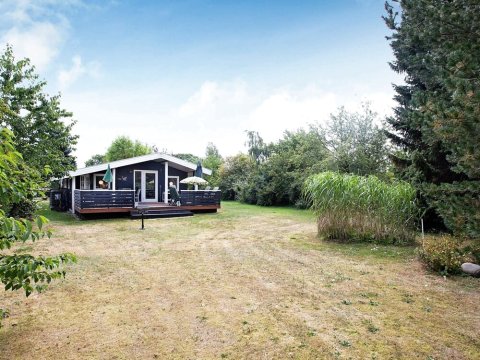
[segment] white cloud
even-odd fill
[[[222,84],[212,81],[206,81],[201,85],[200,89],[193,94],[185,103],[180,106],[177,112],[178,116],[182,118],[186,118],[193,115],[201,118],[211,116],[217,114],[221,114],[226,108],[230,109],[239,105],[243,105],[249,101],[248,96],[246,83],[241,80],[235,80],[235,81],[223,83]]]
[[[299,89],[294,89],[287,87],[265,90],[254,89],[244,81],[223,82],[205,81],[196,92],[178,107],[178,111],[169,114],[169,118],[173,117],[175,124],[184,124],[190,127],[189,131],[183,133],[182,137],[188,137],[192,133],[192,139],[186,143],[197,143],[197,150],[200,145],[199,139],[206,139],[201,142],[202,146],[208,141],[214,142],[224,154],[232,154],[242,150],[245,139],[244,130],[256,130],[267,141],[275,141],[282,137],[285,130],[294,130],[308,127],[309,124],[326,122],[332,113],[336,112],[339,106],[343,105],[350,111],[360,111],[364,102],[369,102],[372,109],[382,117],[390,113],[393,105],[392,93],[370,92],[366,89],[361,92],[363,96],[341,94],[321,89],[314,85],[309,85]]]
[[[391,115],[393,112],[392,108],[397,105],[393,98],[393,92],[389,93],[377,92],[373,92],[368,94],[369,95],[362,100],[365,102],[370,102],[372,110],[378,113],[380,117],[384,117],[386,115]]]
[[[17,58],[22,58],[26,57],[30,59],[32,63],[41,71],[45,69],[48,64],[53,60],[58,53],[59,47],[64,39],[63,27],[49,22],[41,22],[39,23],[33,23],[26,27],[19,27],[15,26],[10,29],[2,36],[1,41],[4,44],[8,43],[12,45]]]
[[[80,135],[77,153],[79,166],[95,153],[102,153],[116,136],[125,135],[173,152],[187,152],[202,155],[208,142],[213,142],[224,156],[232,155],[245,150],[245,130],[256,130],[267,141],[277,141],[285,130],[294,130],[315,122],[323,122],[329,118],[329,114],[336,111],[338,106],[344,105],[351,111],[360,110],[362,101],[370,100],[375,111],[385,107],[390,94],[363,92],[362,99],[353,95],[349,97],[313,86],[296,89],[285,87],[274,89],[261,89],[241,80],[221,82],[209,80],[203,83],[189,95],[185,96],[185,102],[174,105],[175,99],[170,98],[168,89],[161,89],[160,85],[152,84],[148,87],[130,89],[127,93],[119,89],[97,89],[90,92],[76,92],[70,91],[64,94],[62,102],[65,108],[74,113],[74,118],[78,121],[74,131]],[[77,69],[84,65],[78,60],[71,69]]]
[[[21,58],[28,57],[39,71],[43,71],[52,61],[57,55],[66,38],[69,27],[69,22],[59,11],[58,6],[63,6],[65,3],[53,1],[44,1],[40,0],[36,1],[27,0],[9,1],[0,2],[0,11],[4,13],[0,27],[0,44],[3,48],[7,43],[12,45],[17,58]]]
[[[25,22],[30,20],[30,16],[28,15],[28,11],[27,9],[31,6],[31,2],[27,0],[20,0],[16,3],[16,7],[12,8],[10,11],[6,11],[5,15],[13,20],[13,21],[18,22]]]
[[[13,46],[14,53],[17,59],[28,57],[40,73],[44,73],[49,65],[56,59],[69,34],[70,23],[64,15],[65,11],[74,7],[89,8],[79,0],[4,0],[0,2],[0,12],[4,12],[4,22],[0,24],[0,47],[8,43]],[[58,72],[54,70],[57,75],[58,85],[61,90],[65,90],[83,76],[98,77],[100,67],[99,63],[93,61],[85,63],[80,56],[76,55],[72,60],[71,68],[61,68]]]
[[[58,76],[58,80],[60,89],[64,90],[69,87],[78,80],[81,76],[87,75],[95,78],[99,76],[99,69],[100,65],[96,62],[90,62],[86,64],[82,63],[82,59],[78,54],[72,58],[72,65],[70,69],[66,70],[64,69],[59,71]]]
[[[286,89],[281,89],[276,91],[267,97],[256,107],[251,112],[249,116],[248,129],[259,131],[260,135],[268,141],[274,141],[280,138],[285,130],[295,130],[302,127],[305,127],[317,121],[321,122],[328,118],[328,115],[336,110],[338,103],[337,97],[334,93],[320,91],[314,88],[308,88],[297,92]]]
[[[249,87],[243,80],[221,83],[207,80],[190,98],[170,115],[179,119],[173,122],[185,123],[195,127],[195,133],[213,142],[224,152],[231,154],[241,150],[245,141],[244,130],[257,130],[266,141],[274,141],[280,138],[285,130],[294,130],[314,122],[326,120],[329,114],[334,111],[338,105],[337,97],[334,93],[322,91],[313,86],[308,86],[303,89],[297,90],[282,88],[264,91]]]
[[[179,108],[178,113],[180,117],[187,117],[195,114],[201,111],[209,111],[214,110],[216,104],[216,100],[221,96],[219,87],[217,83],[210,81],[208,81],[201,85],[201,88],[194,94]]]

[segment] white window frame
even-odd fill
[[[174,179],[176,180],[176,184],[175,184],[177,191],[179,191],[180,183],[179,176],[170,176],[169,174],[168,178],[168,182],[167,180],[168,186],[171,180],[169,179]]]
[[[86,175],[80,176],[80,190],[90,190],[90,175],[88,174]]]
[[[97,176],[101,176],[102,178],[102,180],[105,175],[105,173],[95,173],[97,174],[93,174],[93,184],[94,190],[106,190],[108,189],[98,188],[97,185],[97,179],[96,181]]]

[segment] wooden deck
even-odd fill
[[[133,192],[125,191],[108,191],[96,192],[75,190],[75,212],[82,214],[128,213],[134,213],[142,211],[168,212],[174,210],[183,210],[197,212],[217,211],[220,207],[220,192],[201,191],[197,192],[191,191],[186,191],[181,194],[182,205],[176,206],[159,202],[143,202],[139,203],[135,206],[133,199]]]
[[[76,212],[81,214],[85,214],[118,213],[129,213],[133,211],[138,211],[142,210],[147,211],[153,210],[158,211],[163,211],[167,212],[171,210],[186,210],[195,212],[196,211],[215,211],[221,208],[220,204],[206,205],[189,205],[173,206],[162,203],[150,203],[147,205],[142,204],[137,207],[123,207],[101,208],[88,208],[84,209],[76,208]]]
[[[175,210],[173,209],[182,210],[187,210],[191,211],[200,210],[205,209],[203,210],[220,209],[220,204],[193,205],[187,205],[173,206],[168,204],[162,203],[139,203],[135,209],[139,210],[143,209],[150,210]]]
[[[194,212],[209,211],[215,211],[220,208],[221,208],[220,204],[193,205],[186,205],[174,206],[163,203],[139,203],[135,210],[140,212],[141,210],[146,211],[164,212],[168,212],[174,210],[185,210]]]
[[[91,208],[83,209],[77,208],[76,207],[75,212],[81,214],[91,214],[112,213],[128,213],[134,209],[135,208]]]
[[[107,213],[121,213],[130,212],[135,207],[134,196],[134,190],[129,190],[125,191],[121,190],[74,190],[75,212],[82,214]]]

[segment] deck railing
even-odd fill
[[[83,209],[106,208],[134,208],[135,204],[134,199],[135,190],[74,190],[75,209]]]
[[[221,195],[221,191],[199,190],[181,190],[180,195],[181,205],[190,206],[215,205],[220,205]]]

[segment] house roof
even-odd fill
[[[173,167],[187,172],[196,170],[197,165],[195,164],[170,155],[161,153],[153,153],[155,154],[150,154],[131,158],[114,161],[107,163],[92,166],[78,169],[75,171],[68,172],[70,177],[84,175],[99,172],[106,171],[109,163],[111,169],[122,167],[139,163],[150,161],[157,161],[161,162],[166,161]],[[211,170],[203,167],[203,173],[207,175],[211,175]]]

